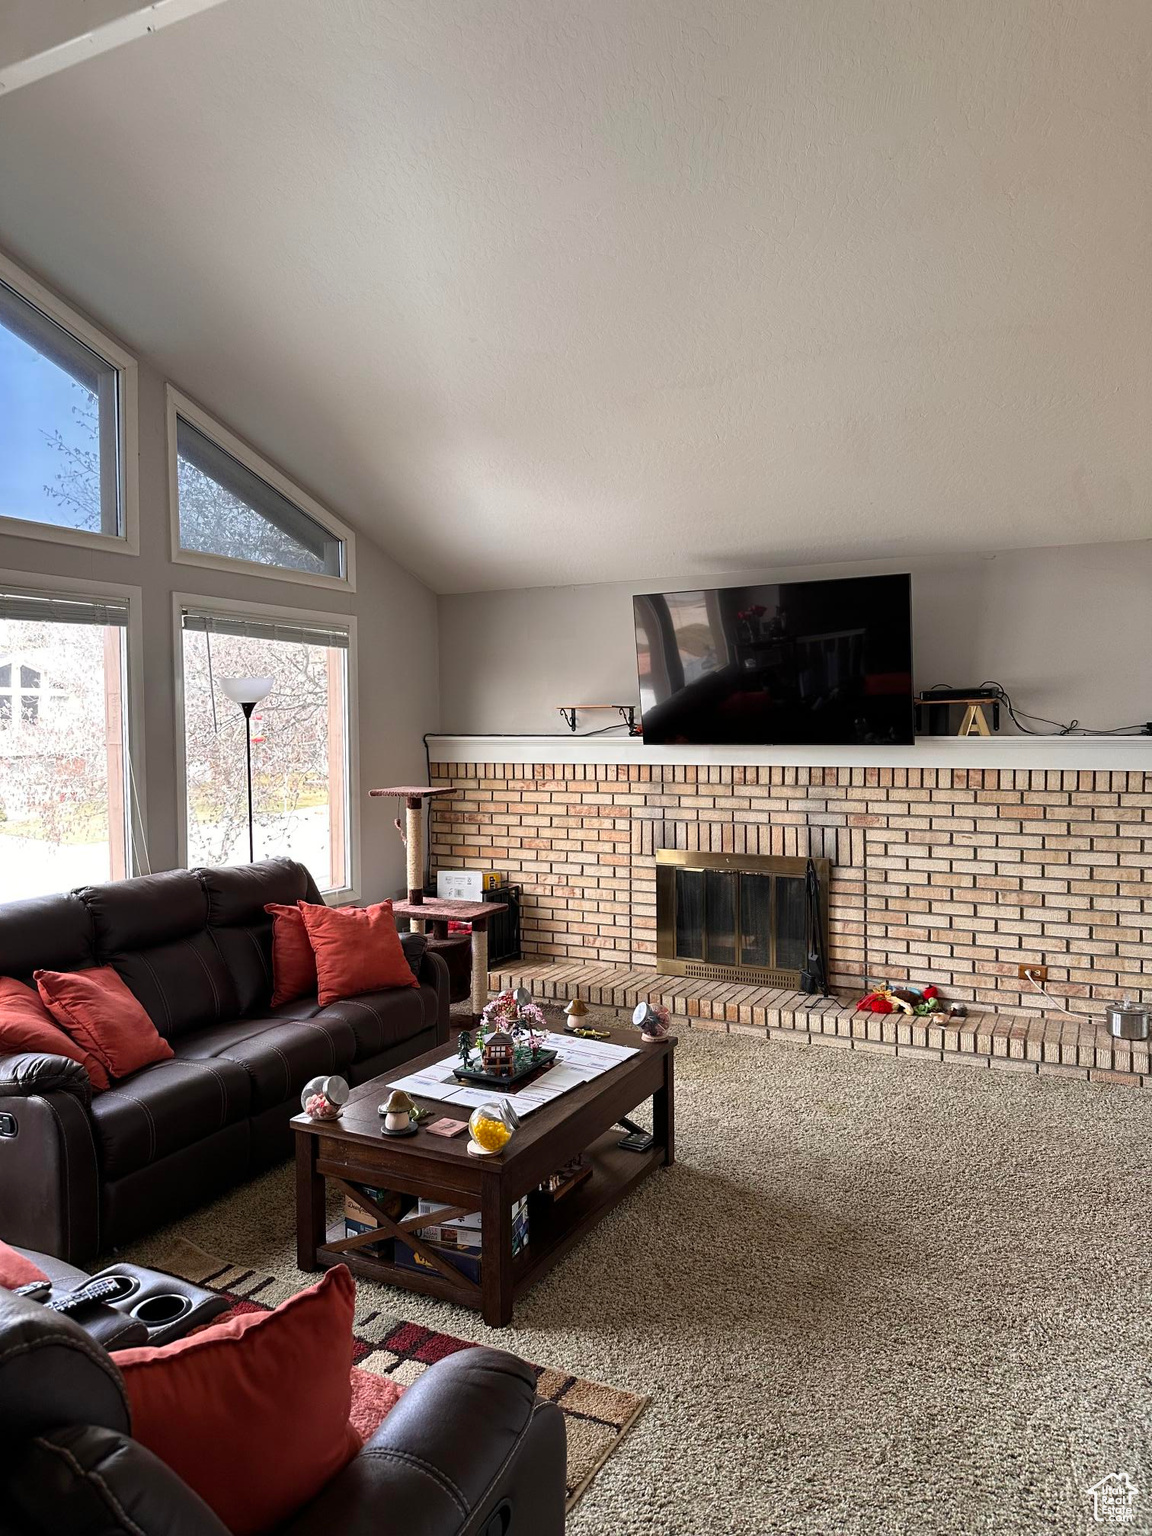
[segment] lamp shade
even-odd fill
[[[241,706],[256,704],[266,697],[273,687],[273,677],[244,677],[242,678],[220,678],[220,685],[228,697]]]

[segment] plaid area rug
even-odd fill
[[[430,1365],[460,1350],[478,1347],[473,1343],[370,1309],[358,1310],[355,1320],[352,1383],[352,1421],[362,1436],[371,1434],[402,1394]],[[564,1415],[567,1438],[567,1510],[572,1508],[639,1417],[650,1398],[574,1376],[558,1368],[535,1366],[538,1395],[556,1403]],[[236,1313],[271,1309],[292,1294],[293,1288],[275,1275],[233,1265],[211,1255],[186,1239],[176,1238],[155,1266],[226,1296]]]

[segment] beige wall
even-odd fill
[[[1019,707],[1064,722],[1075,718],[1098,729],[1152,720],[1152,539],[1134,542],[1011,551],[995,555],[901,560],[737,572],[721,578],[703,578],[686,568],[652,581],[442,596],[439,600],[441,661],[441,728],[446,732],[548,732],[564,729],[555,706],[575,702],[635,702],[638,698],[630,597],[636,592],[738,584],[759,579],[792,579],[912,570],[916,687],[943,683],[961,687],[994,678],[1005,685]],[[587,716],[580,730],[606,723],[609,717]]]
[[[145,774],[148,849],[153,870],[175,867],[178,859],[172,593],[181,592],[358,616],[360,743],[361,893],[372,900],[401,891],[404,884],[403,851],[385,807],[366,798],[373,785],[422,780],[425,772],[421,735],[437,725],[436,607],[434,595],[366,538],[357,536],[357,593],[344,593],[320,587],[172,563],[170,547],[164,379],[142,361],[139,373],[140,554],[136,556],[77,548],[0,533],[0,581],[32,573],[128,584],[143,588],[143,659]],[[332,506],[331,511],[354,522],[356,509]],[[324,504],[322,486],[307,487]],[[0,901],[5,898],[0,870]]]

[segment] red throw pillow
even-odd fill
[[[299,906],[270,903],[263,908],[273,919],[272,952],[273,982],[272,1007],[314,993],[317,988],[317,973],[315,957]]]
[[[62,1056],[80,1063],[86,1070],[96,1092],[109,1087],[109,1079],[102,1063],[87,1050],[75,1042],[59,1027],[35,990],[10,977],[0,977],[0,1055],[28,1052]]]
[[[77,972],[35,971],[34,976],[42,1000],[56,1022],[80,1047],[95,1056],[114,1080],[125,1077],[146,1065],[173,1057],[173,1050],[159,1034],[146,1011],[115,970],[108,966]]]
[[[234,1536],[251,1536],[278,1526],[322,1489],[360,1449],[360,1438],[350,1423],[355,1286],[347,1267],[340,1266],[272,1311],[234,1316],[166,1346],[118,1351],[114,1359],[123,1377],[130,1405],[134,1438],[158,1456],[206,1501]]]
[[[0,1241],[0,1288],[13,1289],[37,1281],[44,1281],[50,1279],[34,1262],[18,1252],[7,1244]]]
[[[303,902],[299,906],[314,953],[318,980],[318,1000],[322,1006],[356,994],[383,989],[418,985],[402,949],[390,900],[371,907],[335,909]]]

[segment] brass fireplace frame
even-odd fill
[[[808,858],[753,854],[691,852],[672,849],[659,849],[656,853],[657,923],[657,972],[662,974],[796,990],[800,984],[800,969],[775,965],[764,967],[681,958],[675,954],[676,914],[676,870],[683,868],[805,878],[809,862]],[[822,896],[820,909],[824,955],[827,951],[827,914],[831,861],[826,858],[813,858]],[[773,962],[776,957],[776,887],[774,879],[770,888],[771,912],[769,926]],[[740,899],[734,901],[736,954],[742,952],[744,936],[739,927]]]

